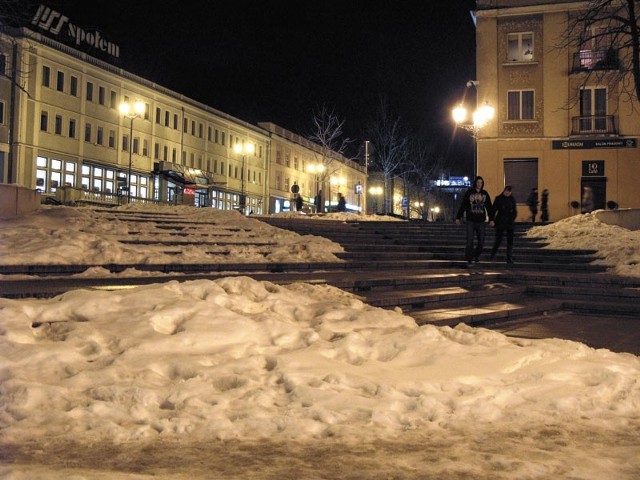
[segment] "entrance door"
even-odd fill
[[[586,213],[595,210],[606,208],[606,178],[583,178],[581,182],[581,212]]]

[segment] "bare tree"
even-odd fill
[[[347,150],[352,140],[344,135],[344,119],[339,119],[334,110],[323,104],[313,112],[312,126],[312,132],[306,137],[320,147],[314,151],[317,182],[324,186],[328,189],[328,197],[330,203],[331,201],[330,182],[331,176],[341,169],[341,159],[347,159]]]
[[[610,85],[620,85],[622,100],[634,103],[640,99],[640,32],[639,17],[640,3],[636,0],[590,0],[585,8],[571,16],[566,34],[560,47],[568,47],[578,52],[580,65],[587,73],[587,79],[595,76],[599,82],[605,82]]]
[[[367,128],[367,135],[373,148],[373,155],[370,163],[372,170],[381,172],[383,176],[384,214],[392,212],[391,203],[393,196],[391,190],[393,179],[398,177],[401,173],[407,156],[408,139],[405,135],[399,117],[393,117],[386,99],[382,98],[375,116]]]
[[[431,210],[431,204],[435,197],[434,181],[438,178],[445,164],[445,158],[438,149],[436,145],[425,142],[421,140],[414,140],[410,146],[410,152],[407,163],[411,166],[406,170],[411,172],[409,184],[413,190],[413,195],[409,196],[411,200],[409,204],[411,211],[416,212],[421,218],[426,220]]]

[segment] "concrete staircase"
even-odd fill
[[[487,228],[485,251],[480,263],[468,267],[464,257],[465,227],[453,224],[394,222],[335,222],[324,220],[281,219],[276,217],[260,218],[269,224],[304,234],[324,236],[342,245],[346,252],[340,256],[349,262],[370,262],[376,265],[376,274],[355,283],[346,280],[332,284],[358,294],[369,304],[385,308],[400,308],[420,324],[453,325],[463,322],[475,326],[552,316],[564,312],[640,317],[640,279],[631,279],[605,274],[605,267],[590,263],[597,258],[594,250],[547,250],[545,240],[525,237],[528,225],[517,225],[514,246],[514,264],[504,263],[504,242],[495,262],[486,261],[494,238],[494,229]]]

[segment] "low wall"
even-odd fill
[[[0,184],[0,218],[13,218],[34,212],[40,208],[40,198],[41,194],[35,190],[18,185],[12,184]]]
[[[640,230],[640,209],[619,209],[615,210],[600,210],[595,212],[595,216],[601,221],[606,224],[615,225],[632,230]]]

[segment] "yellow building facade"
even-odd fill
[[[39,191],[44,198],[60,201],[82,201],[104,204],[119,204],[129,202],[151,202],[205,206],[226,210],[235,209],[257,214],[272,213],[283,206],[273,199],[289,199],[292,182],[300,185],[307,198],[312,197],[315,175],[305,167],[315,156],[318,146],[272,124],[254,125],[128,72],[117,65],[118,46],[103,39],[98,32],[83,31],[86,45],[71,46],[63,37],[65,33],[80,31],[69,18],[41,5],[30,28],[3,28],[0,36],[0,183],[18,184]],[[345,195],[355,182],[365,183],[364,169],[344,158],[337,158],[335,177],[345,179]],[[128,116],[121,109],[123,103],[131,107]]]
[[[493,195],[500,193],[505,185],[512,185],[519,204],[519,221],[531,218],[525,202],[532,189],[537,187],[539,197],[545,188],[549,193],[549,213],[552,222],[586,210],[610,208],[640,208],[637,180],[640,175],[640,157],[638,149],[640,118],[637,101],[630,102],[622,93],[623,86],[612,79],[620,67],[614,45],[587,45],[565,40],[572,17],[587,6],[587,2],[514,0],[485,1],[478,0],[476,13],[476,64],[478,104],[491,104],[495,109],[495,118],[482,128],[477,139],[478,155],[478,173],[484,177],[487,190]],[[587,204],[590,193],[593,205]]]

